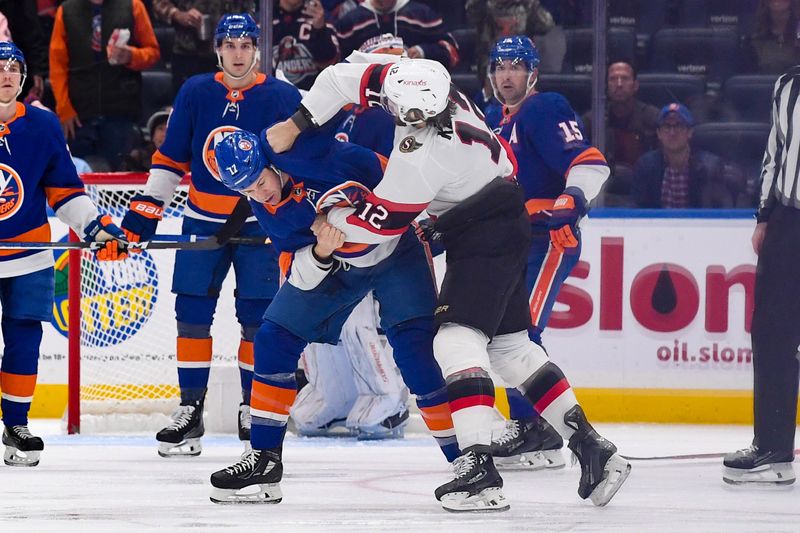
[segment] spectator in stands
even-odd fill
[[[58,0],[36,0],[37,12],[39,23],[44,36],[49,42],[49,38],[52,33],[56,9],[61,2]]]
[[[339,54],[338,43],[333,26],[326,24],[324,8],[320,0],[279,0],[273,12],[273,67],[281,70],[288,81],[301,89],[309,90],[319,72],[325,67],[337,61]]]
[[[794,0],[760,0],[756,13],[756,28],[745,50],[746,61],[750,62],[750,69],[760,73],[777,75],[787,71],[789,67],[800,64],[800,40],[798,22],[798,8]]]
[[[367,39],[388,33],[401,37],[408,48],[407,53],[410,58],[426,58],[439,61],[448,68],[455,66],[459,59],[457,46],[452,36],[444,30],[441,16],[425,5],[413,0],[365,0],[362,4],[342,16],[335,25],[343,59],[353,51],[359,48]]]
[[[153,154],[163,143],[165,139],[169,115],[171,111],[171,106],[157,111],[150,116],[147,122],[146,129],[148,136],[147,143],[142,147],[135,148],[128,154],[124,158],[120,170],[139,172],[148,172],[151,168]]]
[[[173,26],[175,30],[172,59],[172,72],[173,94],[175,94],[186,79],[197,74],[217,71],[218,60],[214,50],[213,36],[217,23],[224,13],[249,13],[257,18],[255,0],[154,0],[153,9],[157,18]]]
[[[0,0],[0,12],[8,19],[8,29],[11,39],[7,39],[4,35],[3,40],[13,40],[19,47],[27,59],[28,75],[22,94],[33,99],[41,99],[44,91],[44,82],[47,76],[48,68],[48,48],[49,34],[44,33],[39,21],[36,0]]]
[[[135,136],[134,124],[140,114],[141,102],[141,72],[159,60],[160,52],[148,15],[141,0],[66,0],[57,10],[53,34],[50,45],[50,76],[56,103],[56,109],[73,155],[83,158],[94,154],[102,156],[113,171],[118,167],[122,156],[130,150]],[[117,29],[129,30],[130,36],[127,44],[110,39]]]
[[[660,111],[657,121],[657,134],[661,147],[646,153],[636,163],[632,187],[633,199],[636,206],[643,208],[719,208],[734,207],[734,195],[727,186],[723,170],[723,162],[719,157],[707,152],[691,149],[690,142],[693,133],[694,119],[690,111],[682,104],[673,103],[667,105]]]
[[[476,53],[479,76],[483,82],[486,77],[486,71],[489,52],[500,37],[524,34],[533,39],[540,56],[540,63],[538,68],[540,73],[561,72],[566,49],[566,37],[561,27],[556,25],[550,12],[541,5],[540,0],[466,0],[467,19],[478,29],[478,41],[476,45]],[[491,88],[487,87],[487,94],[492,94]]]
[[[634,66],[626,62],[614,62],[607,69],[607,112],[605,156],[612,167],[623,165],[632,168],[641,155],[657,147],[656,130],[656,122],[660,109],[637,99],[639,84]],[[591,111],[583,116],[586,131],[591,133]]]

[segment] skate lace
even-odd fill
[[[195,411],[195,407],[190,405],[186,406],[181,405],[172,413],[173,422],[167,427],[170,429],[178,430],[182,429],[188,425]]]
[[[27,426],[23,425],[18,425],[11,428],[16,436],[22,439],[26,439],[33,438],[33,436]]]
[[[472,451],[457,458],[453,462],[453,468],[456,478],[461,478],[467,475],[474,467],[477,460],[476,456]]]
[[[226,467],[226,472],[231,475],[237,475],[243,473],[248,470],[252,470],[255,466],[259,459],[259,453],[254,450],[243,456],[239,462],[227,468]]]
[[[515,420],[508,420],[502,433],[499,438],[494,442],[497,444],[504,445],[518,438],[520,433],[520,429],[519,422]]]
[[[250,430],[252,422],[252,416],[249,407],[244,407],[240,410],[239,417],[241,426]]]

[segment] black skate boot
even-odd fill
[[[508,510],[510,506],[502,493],[503,481],[495,467],[491,456],[488,452],[489,447],[476,445],[465,450],[453,463],[455,479],[437,488],[434,494],[445,510],[453,512],[470,512],[503,511]]]
[[[211,475],[212,493],[210,497],[211,501],[218,504],[253,503],[263,503],[277,504],[283,499],[279,483],[282,478],[282,465],[279,448],[252,450],[244,455],[240,461]]]
[[[6,447],[4,457],[5,464],[11,466],[18,466],[33,467],[39,464],[40,454],[44,447],[42,439],[32,435],[26,425],[17,425],[13,426],[6,426],[2,436],[2,442]]]
[[[157,433],[156,438],[159,443],[159,455],[163,457],[190,457],[200,455],[202,450],[200,439],[204,434],[203,415],[203,401],[188,405],[180,405],[172,414],[173,422]]]
[[[768,486],[772,485],[777,486],[794,484],[796,478],[792,464],[794,457],[793,451],[781,452],[762,450],[755,444],[749,447],[726,455],[723,462],[724,466],[723,480],[727,483],[733,485]]]
[[[620,488],[628,476],[631,468],[630,463],[619,455],[614,444],[600,436],[588,422],[581,407],[577,404],[564,415],[564,422],[576,431],[569,440],[568,446],[577,458],[581,467],[581,478],[579,484],[578,494],[583,499],[589,497],[594,505],[603,506],[607,504]]]
[[[250,442],[251,428],[251,421],[252,421],[249,404],[241,403],[239,407],[238,416],[238,434],[239,440],[243,443],[245,448],[244,452],[245,454],[251,450]]]
[[[550,424],[540,417],[536,419],[508,420],[505,429],[498,439],[492,442],[491,453],[498,469],[516,469],[537,470],[545,468],[554,469],[564,468],[565,463],[561,450],[563,446],[563,439]]]

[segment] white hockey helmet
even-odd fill
[[[382,84],[381,101],[382,106],[400,122],[407,125],[420,124],[444,111],[448,105],[451,82],[450,75],[443,65],[436,61],[427,59],[408,59],[391,66]]]

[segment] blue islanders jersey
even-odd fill
[[[544,219],[536,215],[541,211],[552,209],[554,200],[564,191],[568,174],[575,165],[607,165],[604,156],[588,143],[576,114],[564,97],[557,93],[545,92],[529,95],[514,114],[505,114],[495,132],[508,141],[516,157],[518,166],[517,178],[525,193],[529,213],[534,222]]]
[[[51,112],[17,103],[15,116],[10,121],[0,124],[0,241],[52,241],[47,215],[48,203],[60,218],[69,224],[82,236],[85,226],[97,216],[97,210],[84,192],[84,188],[69,154],[57,116]],[[38,271],[53,265],[53,253],[48,250],[1,250],[0,255],[0,277],[11,277]]]
[[[342,112],[343,116],[335,135],[337,140],[353,143],[367,148],[388,158],[392,151],[394,144],[395,123],[393,117],[381,107],[366,107],[354,105],[348,105]]]
[[[219,180],[214,153],[215,145],[229,133],[238,129],[259,132],[267,125],[289,118],[299,107],[301,96],[293,85],[259,73],[253,85],[240,89],[231,89],[225,85],[223,73],[197,75],[186,81],[177,94],[168,124],[166,138],[162,146],[153,155],[151,171],[146,193],[168,203],[181,177],[190,170],[192,176],[185,216],[205,220],[223,222],[232,211],[240,195],[226,188]]]
[[[261,204],[250,199],[251,207],[259,222],[278,250],[282,252],[281,265],[285,273],[291,261],[291,254],[317,242],[310,227],[318,213],[323,212],[334,206],[353,205],[368,195],[383,177],[386,159],[371,150],[346,142],[338,142],[324,132],[308,131],[299,137],[290,151],[276,155],[266,141],[265,131],[260,134],[260,144],[275,168],[279,169],[287,180],[281,201],[277,205]],[[376,245],[346,244],[334,254],[337,258],[358,263],[358,259],[366,256],[376,249]]]

